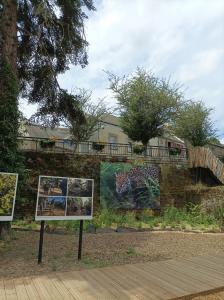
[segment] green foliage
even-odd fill
[[[169,154],[172,155],[177,155],[181,154],[181,149],[179,148],[170,148],[169,150]]]
[[[41,112],[45,114],[47,110],[53,108],[54,104],[63,96],[57,80],[57,76],[67,70],[70,64],[79,64],[83,67],[88,64],[86,49],[88,44],[85,38],[84,29],[84,20],[87,19],[86,11],[95,9],[92,0],[78,0],[74,1],[68,0],[38,1],[32,0],[28,1],[22,0],[17,0],[17,25],[19,38],[17,46],[15,43],[15,52],[17,47],[18,73],[21,90],[24,96],[28,98],[31,103],[39,103]]]
[[[182,224],[185,227],[186,224],[190,225],[193,228],[197,227],[197,228],[203,225],[208,228],[209,226],[213,224],[217,224],[217,223],[214,217],[210,215],[206,214],[204,214],[201,210],[201,206],[199,205],[190,205],[186,208],[181,210],[174,207],[169,207],[164,210],[162,218],[163,222],[168,225],[174,225],[174,227],[180,225],[183,229]]]
[[[154,74],[148,74],[145,70],[137,69],[136,73],[128,78],[125,77],[122,79],[112,74],[109,75],[110,88],[114,94],[120,106],[121,120],[121,126],[123,130],[128,136],[128,137],[134,141],[140,141],[145,147],[150,139],[162,135],[163,131],[163,126],[172,121],[178,109],[182,102],[182,96],[177,86],[170,84],[169,80],[156,78]]]
[[[212,138],[208,138],[208,143],[211,144],[217,145],[221,146],[222,144],[218,138],[216,137],[210,137]]]
[[[55,146],[55,141],[53,140],[41,140],[40,142],[40,146],[43,148],[51,148]]]
[[[146,152],[146,147],[142,145],[134,145],[133,148],[133,152],[136,154],[142,154],[145,150]]]
[[[7,216],[7,215],[11,215],[12,211],[12,207],[13,203],[15,190],[16,180],[16,176],[14,175],[8,175],[0,174],[0,215]]]
[[[183,209],[178,209],[172,206],[165,209],[160,216],[154,216],[152,212],[153,211],[145,210],[140,213],[133,211],[126,211],[121,212],[112,210],[103,209],[94,215],[93,220],[84,221],[84,230],[87,230],[90,224],[94,225],[96,229],[103,228],[116,228],[121,226],[139,229],[145,228],[152,229],[156,227],[164,230],[168,227],[172,229],[185,229],[214,230],[223,229],[224,223],[224,212],[223,205],[214,209],[213,213],[205,213],[202,209],[201,205],[190,205]],[[78,232],[79,226],[79,221],[49,221],[47,224],[49,232],[57,231],[57,229],[63,229],[69,232]],[[31,230],[39,228],[39,223],[24,220],[24,221],[19,220],[12,223],[17,227],[27,228]],[[133,250],[127,251],[131,254]]]
[[[18,103],[17,99],[18,95],[18,88],[17,79],[15,74],[12,68],[5,58],[1,54],[0,59],[0,112],[1,110],[0,119],[0,171],[5,172],[14,172],[19,173],[20,177],[19,188],[22,183],[24,179],[25,174],[23,162],[23,158],[18,151],[17,143],[17,139],[19,126],[19,120]],[[11,208],[12,202],[10,204],[10,197],[8,193],[7,197],[5,194],[0,201],[1,203],[1,213],[3,214],[9,212]],[[0,236],[2,233],[3,226],[7,232],[9,228],[9,224],[6,222],[1,222],[0,227]]]
[[[98,142],[93,142],[92,147],[93,149],[100,152],[104,149],[105,145],[104,144],[96,143]]]
[[[223,231],[224,227],[224,205],[222,205],[224,204],[220,205],[217,207],[215,209],[214,215],[219,224],[220,229],[222,229]]]
[[[91,99],[91,95],[87,90],[79,89],[77,94],[75,97],[75,102],[71,103],[72,105],[68,106],[68,107],[64,112],[62,109],[62,114],[64,114],[63,122],[69,129],[73,140],[77,143],[81,141],[87,141],[91,136],[94,133],[99,129],[99,123],[104,115],[109,113],[110,109],[106,105],[102,99],[97,102],[99,103],[94,103]],[[72,106],[77,111],[77,107],[82,118],[77,118],[77,113],[72,112],[71,108]],[[101,144],[100,148],[104,147]]]
[[[184,105],[182,109],[175,119],[174,130],[177,136],[181,138],[185,139],[190,142],[194,146],[203,146],[207,144],[215,135],[215,131],[213,122],[212,122],[210,117],[212,109],[206,107],[203,102],[191,102]]]
[[[127,250],[127,254],[130,256],[137,256],[138,254],[136,250],[133,246],[129,246]]]
[[[18,125],[19,114],[17,104],[18,89],[17,80],[15,75],[10,66],[3,57],[0,61],[0,112],[1,110],[0,119],[0,171],[9,172],[13,172],[17,171],[21,164],[19,155],[17,149],[17,140],[19,124]]]
[[[131,169],[132,165],[127,163],[117,163],[103,162],[105,163],[101,163],[100,172],[100,200],[101,206],[105,209],[109,207],[107,206],[113,206],[114,208],[119,207],[119,204],[115,194],[114,194],[116,189],[115,182],[115,177],[114,179],[115,173],[130,171],[129,170]]]

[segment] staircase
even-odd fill
[[[209,148],[201,147],[195,147],[193,148],[189,148],[188,151],[188,157],[189,167],[192,168],[198,168],[196,167],[206,168],[210,169],[216,178],[223,184],[224,184],[224,163],[221,162]]]

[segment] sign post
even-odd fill
[[[41,223],[40,231],[39,246],[38,259],[38,263],[39,265],[42,261],[42,253],[43,245],[44,229],[45,221],[42,220]]]
[[[81,260],[82,254],[82,244],[83,228],[83,220],[80,220],[79,235],[79,239],[78,254],[78,260]]]
[[[39,176],[39,180],[37,197],[35,221],[41,221],[38,257],[38,264],[41,264],[42,260],[42,254],[44,234],[44,222],[50,220],[75,220],[80,221],[79,231],[78,254],[78,260],[81,260],[82,254],[83,220],[91,220],[93,217],[93,201],[94,181],[93,179],[64,177],[52,176]]]

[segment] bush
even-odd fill
[[[55,145],[55,141],[53,140],[41,140],[40,143],[41,148],[53,148]]]
[[[92,144],[92,148],[95,150],[100,152],[104,149],[105,145],[103,144],[98,143],[94,142]]]
[[[146,152],[146,147],[142,145],[136,145],[134,146],[133,147],[133,152],[136,154],[142,154],[145,150]]]
[[[181,153],[181,149],[179,148],[170,148],[169,150],[169,154],[172,155],[180,155]]]

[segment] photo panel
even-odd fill
[[[0,172],[0,221],[12,221],[13,219],[14,210],[16,194],[18,178],[18,174],[14,173],[6,173]]]
[[[37,212],[37,216],[65,216],[66,204],[66,197],[62,196],[54,196],[44,197],[40,196],[38,200]]]
[[[93,181],[92,179],[76,178],[68,178],[68,197],[92,197],[93,195]]]
[[[84,216],[88,217],[92,216],[92,197],[67,197],[67,207],[66,216]]]
[[[66,196],[67,194],[67,178],[63,177],[54,177],[44,176],[40,176],[39,182],[39,186],[38,190],[39,194],[39,197],[58,196]]]
[[[127,209],[140,210],[145,209],[160,210],[160,166],[149,164],[137,164],[125,163],[101,162],[100,177],[100,199],[101,207],[105,209]]]
[[[39,179],[38,191],[36,209],[36,213],[35,220],[71,220],[92,219],[93,209],[93,194],[94,182],[92,179],[60,177],[40,176]]]

